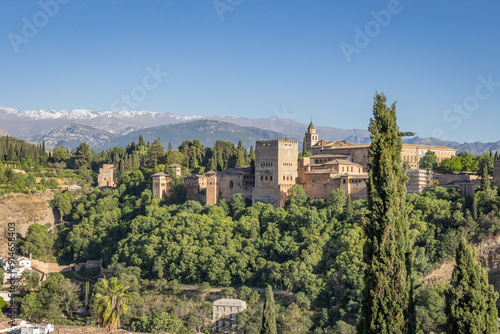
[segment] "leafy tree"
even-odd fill
[[[173,334],[184,333],[184,328],[183,323],[175,313],[167,312],[163,312],[155,314],[151,312],[142,316],[138,321],[133,323],[132,327],[134,331],[140,332],[151,333],[160,333],[164,332]]]
[[[498,312],[496,306],[496,301],[498,298],[498,294],[488,282],[488,277],[484,268],[482,268],[476,257],[476,253],[472,246],[468,245],[463,237],[461,238],[456,251],[456,265],[453,271],[451,285],[446,294],[446,300],[445,311],[447,318],[447,333],[498,333],[499,329],[498,324]]]
[[[182,177],[178,177],[174,174],[172,174],[172,180],[169,182],[168,187],[169,196],[168,198],[170,203],[176,204],[180,204],[185,202],[186,200],[187,192],[185,187],[184,186],[184,180]]]
[[[52,251],[53,241],[49,236],[47,227],[39,224],[31,224],[28,229],[28,235],[26,239],[20,248],[26,254],[32,254],[35,259],[44,259],[50,256]]]
[[[421,159],[419,165],[420,168],[425,169],[436,169],[438,165],[437,157],[435,152],[433,151],[428,150]]]
[[[289,205],[294,204],[299,206],[303,206],[306,202],[308,197],[307,198],[307,194],[303,188],[300,184],[295,184],[288,190],[288,194],[285,206],[287,207]]]
[[[21,317],[24,318],[31,319],[32,321],[39,322],[43,319],[43,313],[44,307],[42,303],[38,297],[38,293],[31,293],[22,298],[21,303]]]
[[[7,306],[7,302],[1,297],[0,298],[0,310],[2,310]]]
[[[83,167],[88,168],[90,164],[91,160],[91,152],[89,146],[86,142],[81,142],[77,148],[75,155],[75,169],[80,169],[78,168]]]
[[[336,322],[332,332],[334,334],[355,334],[356,332],[356,328],[353,326],[341,320],[340,320]]]
[[[346,197],[344,191],[341,189],[334,189],[330,194],[327,203],[332,210],[334,214],[334,215],[338,215],[342,213],[343,212],[343,208],[346,202]]]
[[[55,162],[59,162],[68,160],[70,157],[70,155],[69,150],[62,145],[61,145],[54,148],[53,158]]]
[[[406,179],[401,166],[401,159],[402,139],[396,120],[396,108],[394,103],[389,109],[386,105],[386,97],[382,94],[377,93],[374,98],[373,115],[369,128],[372,145],[368,149],[369,168],[368,193],[369,221],[365,226],[366,239],[364,260],[367,265],[365,273],[365,284],[360,325],[360,333],[399,333],[412,330],[408,320],[408,312],[410,301],[411,280],[409,276],[409,270],[411,254],[411,245],[408,234],[408,221],[406,216],[405,197],[406,189],[405,185]]]
[[[95,287],[96,292],[94,297],[95,299],[94,303],[97,313],[98,322],[105,326],[110,331],[117,329],[120,325],[120,316],[127,313],[128,309],[127,304],[131,302],[131,296],[126,291],[130,288],[125,285],[115,277],[112,277],[109,281],[105,279],[99,279],[99,280]]]
[[[277,334],[276,319],[276,312],[274,298],[272,288],[268,285],[266,289],[266,295],[263,309],[262,320],[262,325],[260,333],[263,334]]]
[[[38,271],[34,270],[32,271],[27,271],[23,272],[21,276],[24,281],[25,285],[23,285],[23,288],[25,288],[29,291],[38,287],[40,280],[40,276]]]

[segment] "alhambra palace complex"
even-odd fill
[[[187,199],[197,201],[209,205],[217,204],[220,199],[230,200],[233,195],[238,193],[253,203],[262,202],[271,204],[275,207],[283,207],[288,191],[294,184],[301,184],[309,197],[327,200],[332,190],[341,189],[354,200],[367,198],[366,184],[368,177],[367,169],[369,145],[354,145],[346,141],[336,141],[330,142],[318,139],[319,135],[312,121],[305,133],[306,149],[314,155],[310,157],[298,157],[298,140],[266,140],[256,141],[255,150],[255,168],[232,168],[221,172],[212,170],[204,174],[197,174],[184,177]],[[419,160],[428,150],[435,151],[438,162],[455,155],[456,150],[447,147],[435,146],[403,144],[402,159],[409,167],[409,181],[407,185],[409,193],[426,191],[432,184],[432,171],[418,169]],[[157,173],[152,176],[153,198],[163,198],[169,195],[168,187],[173,175],[181,177],[181,165],[169,165],[170,173]],[[100,186],[108,186],[113,180],[115,165],[104,165],[100,172]]]

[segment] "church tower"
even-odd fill
[[[312,121],[311,121],[305,134],[306,148],[309,152],[311,148],[311,147],[317,143],[318,141],[318,134],[314,125]]]

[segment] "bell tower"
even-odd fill
[[[311,121],[309,125],[305,134],[306,148],[309,151],[313,145],[314,146],[318,141],[318,134],[312,120]]]

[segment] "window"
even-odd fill
[[[287,177],[283,176],[283,180],[287,179],[285,178]]]
[[[265,180],[268,180],[268,176],[265,176]]]
[[[271,181],[273,178],[272,176],[269,177]]]
[[[233,181],[230,181],[229,187],[232,188],[233,188]]]

